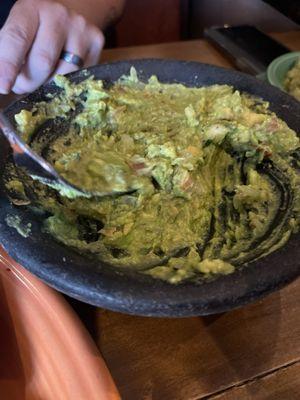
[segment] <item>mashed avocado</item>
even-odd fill
[[[76,86],[60,75],[55,79],[62,92],[48,102],[38,103],[33,111],[24,110],[15,116],[20,132],[35,150],[43,154],[68,181],[87,190],[112,191],[117,193],[115,197],[93,198],[78,197],[71,199],[16,170],[11,173],[11,179],[23,181],[22,191],[32,200],[32,206],[48,211],[44,228],[59,241],[83,253],[87,253],[120,267],[129,267],[172,283],[233,272],[235,268],[272,251],[285,243],[292,231],[297,229],[299,220],[299,176],[296,168],[299,140],[296,134],[268,108],[268,103],[240,92],[227,85],[216,85],[199,88],[189,88],[179,84],[162,84],[153,75],[146,84],[140,81],[132,68],[130,75],[123,77],[111,87],[104,87],[103,83],[90,78]],[[73,119],[67,131],[53,137],[49,151],[45,151],[45,140],[34,136],[35,130],[52,117],[68,120],[71,114]],[[20,192],[14,183],[14,190]]]
[[[287,92],[298,100],[300,101],[300,60],[298,60],[294,66],[288,72],[285,79],[284,83],[284,87]]]
[[[19,216],[15,215],[7,215],[6,217],[6,221],[7,225],[17,230],[18,233],[22,236],[26,238],[30,235],[31,231],[31,223],[24,224]]]

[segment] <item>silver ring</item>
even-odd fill
[[[68,51],[62,51],[60,58],[61,59],[70,64],[72,64],[78,66],[79,68],[83,67],[84,63],[83,59],[79,56],[75,54]]]

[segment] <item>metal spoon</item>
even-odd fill
[[[0,114],[0,127],[3,133],[8,140],[12,148],[15,162],[18,166],[25,168],[31,177],[59,191],[61,195],[69,198],[82,197],[96,197],[115,196],[119,194],[130,193],[135,191],[134,189],[130,189],[123,192],[92,192],[78,187],[72,184],[59,175],[52,165],[48,163],[45,159],[40,156],[29,146],[22,140],[9,120],[1,111]]]

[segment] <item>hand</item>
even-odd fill
[[[90,23],[82,16],[60,3],[49,0],[18,0],[12,9],[8,18],[0,33],[0,94],[6,94],[13,90],[17,95],[33,91],[56,73],[64,74],[79,69],[76,65],[70,64],[58,59],[63,49],[79,56],[84,60],[84,66],[96,64],[104,44],[104,37],[101,31],[94,25]]]

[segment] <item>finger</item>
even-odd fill
[[[101,31],[96,28],[92,29],[91,28],[90,39],[90,46],[85,62],[85,66],[90,66],[99,63],[100,55],[102,50],[104,46],[104,40],[105,42],[104,36]]]
[[[66,38],[66,22],[68,18],[67,11],[64,7],[55,4],[46,12],[41,9],[40,18],[40,24],[32,47],[28,55],[26,63],[22,68],[20,73],[16,80],[13,90],[15,93],[20,94],[33,91],[48,79],[51,74],[56,67],[60,55]]]
[[[28,6],[24,7],[23,2],[18,2],[13,8],[0,34],[0,94],[8,94],[13,85],[25,59],[27,53],[34,39],[38,26],[38,16],[37,12]]]
[[[88,32],[88,25],[85,19],[79,15],[76,15],[73,19],[68,33],[64,48],[64,50],[77,55],[84,60],[88,53],[90,44]],[[80,69],[77,65],[65,62],[64,60],[60,60],[54,74],[64,74]]]

